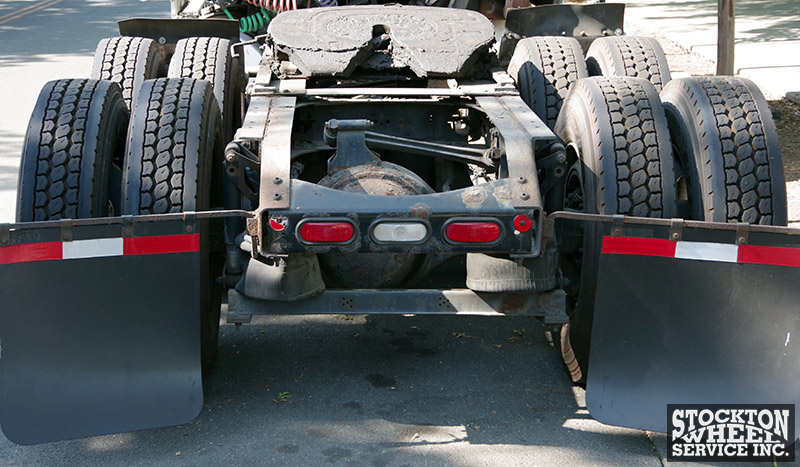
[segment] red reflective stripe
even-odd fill
[[[41,242],[39,243],[32,243],[0,247],[0,264],[5,264],[62,259],[62,242]]]
[[[177,235],[155,236],[123,238],[123,250],[125,255],[161,254],[168,253],[193,252],[199,250],[199,234],[181,234]]]
[[[740,245],[738,252],[738,262],[742,263],[759,264],[775,265],[795,267],[800,267],[800,249],[780,247],[772,247],[748,245]]]
[[[676,243],[668,240],[647,238],[607,236],[603,238],[602,254],[615,254],[640,255],[666,257],[674,257],[676,247]]]

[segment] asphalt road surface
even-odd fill
[[[33,446],[17,446],[0,436],[0,466],[91,465],[361,465],[369,466],[438,465],[470,466],[491,465],[661,465],[665,445],[664,436],[603,425],[593,420],[583,405],[583,391],[571,386],[538,321],[528,318],[429,317],[269,317],[237,330],[228,324],[222,327],[218,365],[205,382],[205,402],[201,415],[188,425]],[[65,77],[88,77],[93,50],[100,38],[117,35],[115,21],[127,17],[165,17],[170,9],[166,1],[110,0],[39,0],[0,2],[0,222],[13,221],[18,163],[27,121],[41,86],[49,80]]]

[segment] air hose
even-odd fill
[[[243,17],[239,21],[239,28],[240,32],[247,33],[254,32],[266,26],[269,22],[271,18],[270,12],[262,7],[257,13]],[[223,10],[230,19],[235,19],[231,13],[230,13],[227,8]]]
[[[278,13],[293,10],[297,10],[298,8],[297,0],[244,0],[247,2],[258,7]]]

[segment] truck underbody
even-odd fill
[[[797,403],[800,349],[790,337],[800,326],[793,283],[800,271],[800,231],[786,228],[786,190],[772,120],[760,91],[747,80],[731,77],[670,79],[667,63],[656,41],[622,35],[622,5],[552,5],[508,9],[500,44],[495,46],[495,26],[475,10],[387,5],[300,8],[279,4],[271,14],[263,4],[175,2],[173,20],[129,20],[120,23],[121,37],[103,40],[98,47],[91,80],[55,80],[44,88],[30,122],[21,169],[17,223],[0,225],[0,280],[5,308],[0,314],[0,425],[11,441],[28,444],[185,423],[202,407],[202,373],[214,365],[221,300],[227,298],[226,322],[242,325],[258,314],[444,314],[529,315],[544,322],[572,380],[585,386],[592,416],[607,423],[664,432],[667,403]],[[42,283],[53,284],[46,294],[20,293]],[[263,23],[249,23],[255,7]]]

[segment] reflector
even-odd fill
[[[342,222],[306,222],[301,225],[299,231],[301,240],[310,243],[347,243],[353,239],[355,231],[353,225],[348,222],[340,221]]]
[[[373,238],[379,242],[413,243],[423,241],[427,235],[427,228],[425,224],[418,222],[380,222],[373,227],[372,232]]]
[[[452,242],[461,243],[491,243],[498,240],[501,232],[500,227],[496,222],[453,222],[447,225],[445,232],[446,238]]]
[[[528,231],[532,228],[533,224],[532,220],[528,216],[524,215],[519,215],[514,218],[513,222],[514,228],[518,231],[523,233]]]

